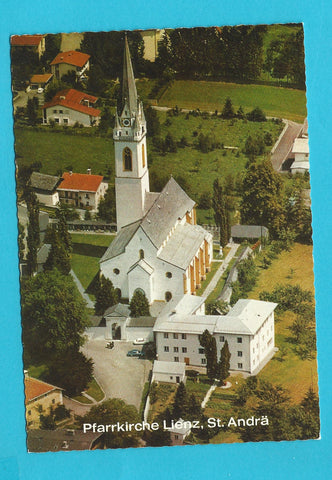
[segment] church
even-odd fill
[[[113,136],[115,148],[115,180],[117,227],[117,235],[99,262],[101,274],[110,279],[115,287],[121,291],[121,297],[131,299],[136,290],[144,292],[150,304],[157,301],[169,302],[175,295],[195,294],[206,274],[210,270],[213,254],[212,235],[196,224],[195,202],[190,198],[172,176],[161,192],[150,192],[146,139],[147,131],[142,102],[138,98],[127,39],[125,39],[121,105],[119,105],[116,115]]]
[[[138,99],[128,44],[126,38],[125,45],[121,104],[117,111],[113,134],[115,149],[115,187],[116,193],[117,235],[99,262],[101,274],[110,279],[115,287],[121,291],[121,297],[130,300],[137,289],[144,292],[150,304],[151,317],[130,318],[129,305],[117,304],[105,312],[105,338],[109,340],[121,339],[132,342],[136,339],[155,342],[158,360],[157,365],[161,365],[172,383],[181,377],[173,372],[175,362],[184,372],[185,365],[206,368],[206,358],[204,350],[200,344],[200,337],[206,329],[215,337],[218,353],[227,340],[231,355],[230,370],[256,374],[275,354],[274,333],[274,317],[275,303],[252,300],[239,300],[226,315],[206,315],[204,298],[197,296],[196,291],[210,269],[213,256],[213,236],[196,223],[195,203],[171,177],[160,193],[150,192],[146,142],[146,123],[142,104]]]

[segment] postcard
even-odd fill
[[[16,35],[10,38],[15,141],[24,376],[27,446],[29,452],[61,451],[316,439],[320,436],[310,190],[309,145],[306,97],[303,24],[275,24],[96,32]]]

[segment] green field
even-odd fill
[[[302,122],[306,116],[306,102],[305,91],[280,87],[262,85],[226,83],[222,82],[183,80],[173,81],[173,83],[160,98],[159,105],[171,107],[178,105],[178,107],[191,110],[197,108],[208,111],[222,110],[226,98],[230,97],[235,108],[242,106],[246,113],[257,106],[263,109],[266,115]]]
[[[114,235],[80,234],[75,233],[71,235],[73,246],[73,251],[71,257],[71,265],[73,270],[79,279],[84,288],[88,291],[89,295],[93,297],[89,291],[89,286],[99,271],[99,260],[110,244],[114,240]]]

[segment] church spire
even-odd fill
[[[137,94],[135,82],[129,48],[128,43],[127,37],[125,34],[125,40],[124,57],[123,66],[122,89],[122,109],[124,106],[127,102],[130,112],[131,113],[137,111]]]

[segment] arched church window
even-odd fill
[[[145,157],[145,147],[143,143],[142,146],[142,167],[144,168],[146,164]]]
[[[141,249],[139,251],[139,257],[140,259],[144,259],[144,251],[145,250]]]
[[[166,302],[169,302],[172,298],[172,293],[168,291],[165,293],[165,298]]]
[[[127,171],[132,171],[132,154],[131,150],[127,147],[125,147],[123,151],[123,162],[124,170]]]

